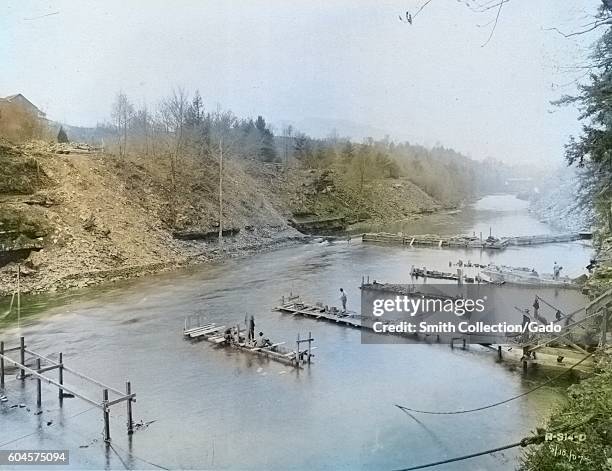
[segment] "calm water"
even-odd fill
[[[454,259],[532,266],[549,272],[554,261],[560,261],[569,275],[579,275],[588,262],[590,248],[578,242],[484,253],[464,250],[416,249],[339,243],[303,245],[228,262],[63,294],[27,297],[21,327],[5,324],[1,339],[13,346],[23,334],[32,349],[47,353],[64,351],[65,363],[118,388],[129,378],[138,397],[134,408],[136,420],[155,421],[127,440],[123,406],[113,407],[111,431],[115,452],[101,444],[102,416],[79,399],[66,399],[60,410],[55,389],[43,384],[43,414],[35,416],[36,381],[17,382],[12,374],[6,388],[9,403],[0,404],[0,449],[70,449],[73,468],[155,468],[150,462],[168,468],[229,469],[390,469],[433,461],[507,444],[523,437],[546,416],[549,407],[563,399],[560,389],[544,388],[521,399],[484,412],[453,416],[420,416],[418,423],[393,405],[397,403],[418,408],[439,410],[476,407],[513,396],[547,378],[540,376],[523,377],[523,373],[495,363],[494,355],[473,350],[452,350],[446,345],[361,345],[359,332],[307,319],[286,317],[270,310],[284,294],[295,291],[310,299],[338,305],[338,287],[347,290],[350,308],[358,310],[359,286],[363,274],[388,282],[406,282],[411,265],[443,269]],[[280,364],[255,359],[232,350],[182,340],[183,317],[201,312],[215,322],[234,323],[244,320],[244,313],[255,314],[257,328],[273,339],[293,345],[297,333],[312,333],[317,345],[315,364],[299,373]],[[487,232],[492,225],[494,235],[540,233],[552,231],[529,216],[523,203],[511,197],[487,197],[462,214],[427,223],[423,221],[406,232]],[[514,469],[516,453],[511,451],[466,461],[444,469],[471,470]],[[96,398],[100,391],[66,376],[67,381]],[[565,295],[571,303],[580,303],[579,294]],[[29,408],[9,408],[16,403],[24,403]]]

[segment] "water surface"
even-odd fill
[[[13,321],[2,329],[2,339],[13,346],[23,334],[33,350],[48,353],[62,351],[67,364],[120,389],[129,378],[137,395],[135,419],[153,423],[128,439],[125,433],[125,414],[122,405],[112,408],[113,451],[101,443],[102,413],[77,399],[67,399],[59,409],[56,390],[43,384],[43,414],[34,416],[36,381],[17,382],[12,374],[6,387],[10,402],[0,405],[0,449],[71,449],[71,467],[82,469],[132,467],[154,469],[153,463],[168,468],[229,469],[395,469],[500,446],[524,437],[546,417],[548,408],[562,400],[562,390],[546,387],[513,402],[479,413],[450,416],[420,416],[417,421],[393,406],[397,403],[417,408],[440,410],[476,407],[516,395],[546,379],[540,375],[532,376],[496,363],[495,356],[476,349],[452,350],[446,345],[361,345],[359,331],[302,318],[292,318],[270,310],[289,291],[329,304],[339,304],[339,287],[343,287],[349,295],[349,308],[357,310],[362,275],[388,282],[407,282],[411,265],[443,269],[457,259],[531,266],[545,272],[558,260],[570,276],[583,273],[591,248],[579,242],[484,252],[477,250],[421,249],[357,244],[305,244],[246,258],[62,294],[25,297],[20,328]],[[297,334],[312,333],[317,345],[315,364],[300,373],[280,364],[253,358],[237,351],[184,341],[181,334],[185,315],[204,313],[212,321],[227,324],[243,321],[245,314],[255,314],[257,328],[274,340],[293,345]],[[542,233],[552,230],[536,221],[513,197],[486,197],[467,211],[471,218],[452,217],[443,224],[438,219],[407,232],[470,233],[493,228],[494,235]],[[514,469],[516,449],[455,464],[456,470]],[[579,294],[549,292],[550,300],[581,303]],[[100,390],[66,376],[69,381],[94,398],[100,396]],[[30,409],[9,407],[22,402]]]

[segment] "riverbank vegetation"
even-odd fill
[[[296,171],[304,170],[325,171],[341,176],[336,184],[367,200],[371,182],[405,178],[444,206],[456,206],[474,197],[500,188],[510,172],[507,166],[496,160],[475,161],[454,150],[439,145],[429,148],[404,142],[397,143],[388,138],[377,140],[369,138],[357,143],[332,131],[326,138],[314,138],[287,126],[278,131],[260,115],[255,118],[240,118],[228,110],[206,108],[202,97],[198,91],[192,93],[177,87],[153,109],[146,106],[135,107],[125,93],[119,92],[112,107],[111,120],[92,129],[70,128],[71,139],[104,143],[107,151],[121,157],[136,155],[157,160],[167,160],[171,178],[175,180],[177,168],[187,161],[207,167],[213,172],[214,163],[223,155],[225,160],[258,162],[265,164],[274,164],[285,170]]]
[[[593,206],[596,217],[596,248],[598,252],[593,274],[588,284],[591,294],[597,295],[612,288],[612,123],[610,119],[612,80],[612,5],[603,1],[598,14],[592,25],[603,30],[601,38],[594,44],[588,68],[590,73],[588,81],[580,86],[577,96],[565,96],[558,101],[559,105],[574,104],[581,109],[582,133],[569,139],[565,155],[568,165],[580,168],[580,186],[584,197],[582,204]],[[612,364],[609,350],[599,352],[599,368],[594,376],[570,388],[566,404],[552,414],[546,425],[546,431],[558,430],[572,436],[582,434],[584,440],[549,441],[532,448],[525,455],[521,469],[544,471],[562,470],[581,471],[612,471]]]

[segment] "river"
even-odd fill
[[[80,469],[165,468],[236,469],[396,469],[509,444],[525,436],[546,417],[550,407],[563,400],[563,389],[546,387],[510,403],[481,412],[451,416],[418,416],[418,422],[394,406],[398,403],[421,409],[447,410],[478,407],[519,394],[547,378],[495,363],[495,355],[476,349],[450,349],[448,345],[362,345],[359,331],[302,318],[292,318],[270,310],[289,291],[330,304],[338,304],[340,286],[348,292],[349,308],[358,309],[360,280],[365,275],[385,282],[406,282],[411,265],[447,269],[449,260],[504,263],[550,272],[554,262],[559,260],[570,277],[583,273],[592,250],[581,242],[514,248],[493,252],[423,248],[405,248],[338,242],[305,244],[248,257],[78,291],[26,297],[20,327],[13,321],[2,328],[2,340],[13,346],[23,334],[32,349],[47,353],[63,351],[66,364],[106,383],[121,388],[127,378],[136,392],[135,419],[151,423],[127,439],[124,406],[112,407],[111,428],[114,450],[102,445],[102,413],[78,399],[65,399],[63,407],[58,407],[57,390],[43,383],[43,413],[35,416],[36,382],[30,378],[23,383],[10,376],[5,390],[10,402],[0,404],[0,449],[71,449],[71,467]],[[277,363],[256,359],[237,351],[184,341],[181,334],[185,315],[205,313],[212,322],[235,323],[254,313],[257,328],[274,340],[285,340],[292,346],[297,334],[312,332],[317,348],[313,366],[299,372]],[[526,204],[510,196],[487,196],[459,214],[427,217],[399,228],[406,233],[482,233],[501,236],[555,232],[528,213]],[[453,464],[448,470],[515,469],[517,449]],[[66,375],[66,382],[96,398],[101,392]],[[579,293],[572,292],[576,303],[582,302]]]

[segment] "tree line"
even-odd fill
[[[98,132],[111,138],[105,147],[121,157],[125,157],[128,153],[168,159],[173,184],[182,159],[205,162],[211,159],[217,161],[221,155],[230,160],[249,160],[266,164],[276,164],[282,169],[330,170],[358,193],[367,192],[370,184],[376,180],[406,178],[444,204],[455,205],[478,195],[499,189],[508,173],[508,168],[496,160],[475,161],[451,149],[440,146],[429,148],[404,142],[396,143],[388,137],[377,140],[369,138],[357,143],[334,132],[324,138],[314,138],[289,126],[283,127],[278,135],[262,115],[255,118],[239,118],[230,111],[217,107],[212,110],[205,108],[203,99],[197,90],[191,94],[181,88],[176,88],[153,109],[144,105],[137,108],[122,91],[117,94],[111,110],[111,122],[98,126]]]

